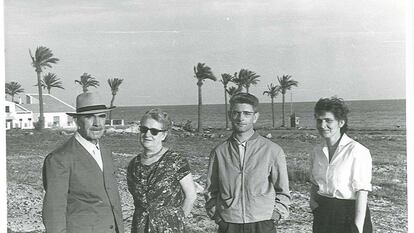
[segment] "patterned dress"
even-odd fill
[[[158,161],[150,165],[145,165],[141,163],[141,158],[142,154],[139,154],[129,163],[127,176],[128,188],[133,197],[135,208],[131,229],[131,233],[180,233],[185,232],[184,227],[184,214],[182,207],[184,195],[179,181],[190,173],[190,168],[187,160],[183,156],[176,152],[168,150]]]

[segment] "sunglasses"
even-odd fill
[[[144,126],[140,126],[139,128],[141,133],[145,134],[145,132],[146,134],[149,130],[153,136],[155,136],[159,134],[157,133],[168,131],[166,130],[162,130],[154,128],[149,128]]]

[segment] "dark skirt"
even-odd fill
[[[329,198],[318,195],[318,205],[320,206],[313,211],[314,218],[313,225],[313,233],[358,233],[358,229],[356,227],[354,223],[355,215],[355,200],[346,200],[333,198]],[[373,233],[370,212],[368,206],[367,206],[363,230],[363,233]]]

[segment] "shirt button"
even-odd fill
[[[111,225],[110,224],[109,229],[113,229],[114,227],[115,226]]]

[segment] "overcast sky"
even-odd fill
[[[197,88],[192,67],[199,62],[206,63],[220,80],[222,73],[234,73],[244,67],[261,75],[259,84],[249,89],[264,102],[269,102],[268,97],[262,95],[268,84],[277,82],[276,77],[287,73],[300,83],[293,91],[293,101],[315,101],[321,97],[336,95],[347,100],[405,98],[405,18],[404,1],[376,0],[363,1],[357,0],[338,1],[326,0],[220,0],[216,1],[198,0],[135,1],[129,0],[74,0],[70,1],[54,0],[4,0],[5,14],[6,82],[16,81],[22,84],[27,93],[36,93],[36,76],[27,50],[41,45],[49,47],[60,62],[44,72],[55,72],[62,80],[66,90],[52,89],[52,94],[73,105],[77,94],[81,93],[81,87],[73,82],[85,72],[90,73],[102,83],[98,90],[109,104],[110,90],[106,80],[115,77],[124,79],[114,105],[164,105],[197,104]],[[219,81],[213,82],[209,80],[203,86],[203,102],[207,104],[223,103],[223,86]]]

